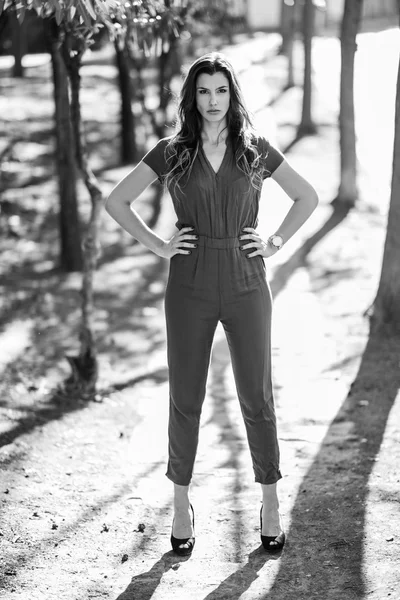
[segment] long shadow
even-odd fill
[[[297,143],[301,141],[304,137],[311,135],[316,135],[316,130],[313,126],[308,130],[304,130],[302,131],[298,130],[297,134],[290,143],[286,145],[282,151],[284,154],[289,153]]]
[[[261,546],[249,554],[247,563],[228,577],[214,590],[203,599],[206,600],[239,600],[255,580],[259,577],[258,573],[264,566],[268,562],[277,560],[278,556],[269,556]]]
[[[211,385],[209,390],[212,401],[212,411],[209,421],[219,426],[219,438],[218,443],[223,447],[227,447],[229,453],[226,461],[218,463],[218,469],[228,468],[233,471],[233,479],[230,483],[230,500],[233,510],[233,521],[230,525],[230,536],[234,543],[234,551],[233,560],[240,561],[243,553],[242,544],[242,535],[243,529],[242,514],[240,510],[234,510],[240,507],[239,499],[243,491],[244,484],[240,467],[240,457],[243,450],[240,445],[241,437],[228,409],[227,403],[230,395],[226,385],[226,370],[231,361],[225,336],[213,344],[212,359],[210,365]]]
[[[170,570],[174,564],[174,566],[181,562],[185,562],[190,557],[179,557],[171,551],[164,553],[160,559],[154,564],[150,570],[133,577],[125,590],[119,594],[116,600],[150,600],[159,585],[164,574]]]
[[[345,219],[350,210],[349,206],[336,206],[327,220],[313,235],[306,239],[301,247],[296,250],[290,258],[276,269],[274,276],[270,283],[272,292],[274,297],[282,291],[292,275],[298,268],[306,266],[307,257],[314,247],[327,235]]]
[[[137,376],[112,385],[108,388],[102,389],[102,394],[108,394],[114,391],[122,391],[128,387],[132,387],[144,381],[152,381],[156,385],[160,385],[164,383],[168,380],[168,367],[161,367],[151,371],[147,371]]]
[[[369,479],[384,436],[387,420],[400,386],[400,374],[398,366],[400,337],[387,330],[371,334],[365,349],[358,373],[343,404],[329,427],[318,453],[303,480],[292,510],[288,549],[282,556],[279,572],[270,593],[263,596],[263,600],[279,597],[285,600],[299,600],[311,598],[364,598],[363,563],[363,548],[365,533],[366,505],[369,492]],[[310,579],[309,573],[316,573]],[[378,536],[381,544],[383,536]]]
[[[258,107],[254,110],[254,114],[257,114],[267,108],[273,108],[276,103],[281,99],[282,99],[285,94],[288,90],[293,89],[290,87],[280,86],[274,96],[266,103],[265,104]]]

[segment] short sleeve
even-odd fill
[[[156,145],[142,158],[142,162],[146,164],[157,174],[158,178],[161,183],[163,182],[163,177],[167,171],[166,147],[171,139],[171,137],[160,139]]]
[[[270,177],[273,173],[285,159],[285,157],[280,150],[271,145],[267,139],[263,137],[259,137],[257,143],[258,149],[261,155],[261,159],[264,167],[263,179]]]

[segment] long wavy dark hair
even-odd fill
[[[260,155],[256,145],[256,138],[250,116],[246,108],[240,86],[232,66],[222,54],[214,52],[205,55],[197,59],[191,66],[186,76],[182,87],[178,109],[176,132],[166,147],[166,156],[169,169],[164,178],[165,185],[169,188],[173,188],[176,195],[177,189],[181,191],[188,179],[201,142],[202,118],[196,106],[196,83],[199,75],[205,73],[211,75],[219,72],[225,75],[229,83],[230,99],[230,105],[226,116],[228,133],[226,141],[232,144],[237,166],[247,177],[250,185],[257,189],[261,189],[263,178],[263,169]]]

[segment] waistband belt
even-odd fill
[[[199,235],[197,240],[194,241],[199,246],[203,246],[216,249],[226,249],[240,247],[240,241],[238,237],[218,238],[210,237],[203,235]],[[242,241],[245,242],[245,240]]]

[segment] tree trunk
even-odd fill
[[[167,52],[162,52],[159,58],[159,84],[160,102],[159,107],[165,118],[165,112],[172,96],[170,88],[171,81],[174,76],[181,73],[182,59],[180,43],[180,39],[178,38],[172,33],[169,38],[169,48]]]
[[[397,82],[394,149],[393,158],[393,168],[391,194],[386,237],[383,258],[381,274],[377,295],[374,303],[371,324],[376,329],[388,325],[400,333],[400,238],[399,234],[400,228],[400,63],[399,66]]]
[[[294,38],[287,41],[287,48],[288,56],[287,54],[288,62],[287,81],[286,85],[286,89],[290,89],[295,86],[294,73]]]
[[[340,134],[340,183],[337,196],[332,203],[335,207],[344,203],[351,208],[355,205],[358,195],[356,179],[357,164],[354,110],[354,61],[356,49],[356,37],[361,20],[363,0],[345,0],[344,10],[341,27],[341,67],[339,124]]]
[[[158,59],[158,73],[159,95],[160,99],[159,108],[164,114],[170,98],[171,93],[170,92],[169,86],[171,78],[170,73],[169,65],[171,52],[173,51],[173,47],[171,44],[167,52],[163,49]]]
[[[120,138],[121,144],[121,153],[120,155],[122,164],[130,164],[136,162],[138,158],[138,154],[135,133],[135,118],[132,109],[132,88],[130,71],[129,58],[126,48],[120,49],[117,40],[114,45],[116,54],[116,61],[118,72],[118,79],[121,98],[121,113],[120,117],[121,129],[121,134]]]
[[[73,373],[69,382],[72,388],[90,397],[95,393],[98,376],[98,365],[93,330],[94,307],[93,288],[93,281],[97,260],[99,248],[98,236],[99,222],[103,198],[99,184],[88,164],[86,145],[81,116],[80,97],[80,88],[81,84],[80,71],[82,56],[85,49],[85,42],[75,39],[73,43],[80,43],[78,49],[74,48],[75,54],[71,55],[72,39],[67,35],[63,47],[63,57],[66,63],[71,87],[71,118],[75,142],[76,160],[91,200],[91,212],[83,243],[84,254],[82,287],[81,291],[82,303],[82,315],[80,335],[80,351],[78,357],[68,357]]]
[[[299,126],[297,136],[299,137],[316,133],[316,127],[312,119],[312,43],[314,31],[314,7],[313,0],[304,0],[303,11],[303,33],[304,55],[304,74],[302,111],[301,122]]]
[[[76,188],[76,169],[73,134],[71,126],[69,91],[67,72],[61,53],[61,47],[60,30],[53,19],[46,21],[46,30],[52,62],[52,67],[54,87],[56,138],[56,157],[60,204],[59,222],[60,234],[60,265],[66,272],[82,271],[83,260]]]
[[[12,71],[13,77],[24,77],[24,70],[22,64],[22,59],[26,51],[26,22],[25,20],[20,23],[14,10],[10,11],[10,19],[12,43],[12,51],[14,58],[14,63]]]
[[[294,8],[294,0],[292,5],[288,0],[281,0],[281,8],[280,27],[280,31],[282,39],[281,45],[279,49],[279,54],[283,55],[288,56],[291,34],[291,18],[292,12]]]
[[[293,2],[293,6],[288,6],[288,25],[285,44],[286,46],[286,54],[288,61],[288,68],[286,89],[289,89],[295,86],[294,73],[294,45],[296,30],[296,10],[297,4]]]

